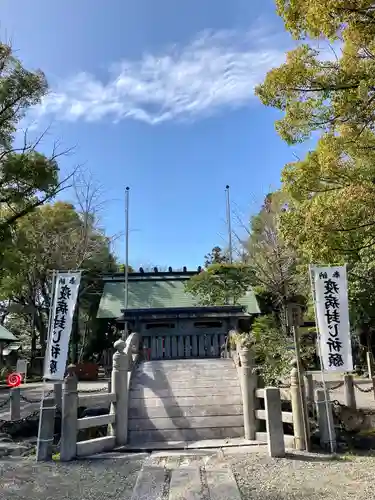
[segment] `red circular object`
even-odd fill
[[[7,385],[12,388],[20,386],[22,382],[22,375],[19,373],[12,373],[8,375],[7,380]]]

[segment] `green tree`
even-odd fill
[[[375,100],[373,77],[375,66],[374,52],[375,48],[375,14],[372,0],[357,0],[353,2],[345,0],[276,0],[278,12],[284,20],[286,28],[295,38],[304,40],[306,36],[319,41],[320,48],[324,39],[328,42],[341,41],[342,48],[328,59],[316,45],[305,43],[288,53],[286,63],[268,73],[264,83],[258,87],[256,91],[263,103],[277,108],[284,112],[284,117],[277,122],[277,129],[283,138],[290,143],[301,141],[309,137],[312,131],[337,132],[350,140],[354,140],[363,146],[370,136],[373,147],[373,139]]]
[[[30,108],[41,102],[42,97],[47,93],[47,84],[44,74],[39,71],[30,71],[24,68],[21,63],[14,55],[9,45],[0,43],[0,260],[4,249],[4,242],[9,241],[11,237],[11,231],[18,220],[48,200],[52,198],[62,189],[63,185],[58,179],[58,167],[57,160],[60,155],[55,149],[49,158],[36,150],[43,136],[35,140],[29,140],[29,135],[25,133],[22,141],[15,141],[14,138],[20,122]]]
[[[243,243],[244,245],[243,259],[250,269],[253,280],[252,284],[259,300],[263,313],[275,313],[282,331],[287,332],[287,315],[288,305],[293,302],[305,304],[306,300],[304,296],[306,292],[307,279],[298,273],[299,258],[294,248],[287,243],[280,230],[280,218],[286,209],[288,197],[284,191],[276,191],[267,195],[259,212],[251,218],[250,229],[243,225],[248,234]]]
[[[119,264],[117,267],[117,272],[120,273],[125,273],[125,264]],[[128,265],[128,273],[133,273],[134,271],[133,267],[130,265]]]
[[[249,288],[251,283],[251,277],[249,269],[246,265],[239,263],[230,264],[226,263],[222,264],[212,264],[206,269],[190,278],[186,284],[186,291],[195,296],[201,305],[237,305],[240,299],[245,295]]]
[[[374,153],[375,147],[374,124],[375,98],[373,78],[375,67],[374,53],[375,49],[375,14],[372,1],[321,0],[293,1],[277,0],[278,13],[283,17],[287,29],[298,39],[310,38],[320,40],[343,42],[339,53],[327,60],[315,45],[305,43],[288,53],[286,63],[268,73],[263,84],[257,87],[256,91],[263,103],[281,110],[284,116],[276,122],[276,127],[282,138],[291,144],[309,139],[314,131],[321,133],[317,147],[308,153],[305,159],[290,164],[285,167],[282,180],[292,198],[298,204],[290,206],[290,223],[300,225],[302,240],[309,234],[313,235],[310,250],[313,254],[317,235],[322,235],[317,247],[325,246],[328,259],[331,246],[345,252],[369,245],[373,238],[372,229],[374,222]],[[327,232],[331,241],[325,244]]]
[[[282,235],[287,243],[294,247],[305,263],[348,264],[352,323],[368,330],[368,325],[374,322],[374,301],[371,283],[373,278],[375,231],[374,229],[375,188],[375,86],[374,86],[375,54],[375,12],[372,0],[276,0],[278,12],[284,20],[286,28],[296,38],[304,42],[287,54],[286,63],[268,73],[264,82],[255,89],[263,104],[279,109],[284,115],[275,124],[280,135],[289,145],[314,137],[313,133],[320,134],[316,147],[306,157],[286,166],[282,175],[283,189],[289,197],[287,209],[281,218]],[[341,47],[335,52],[335,46],[330,45],[331,56],[327,58],[326,50],[330,44],[338,42]],[[326,43],[325,54],[321,48]]]
[[[37,343],[44,349],[47,334],[48,310],[50,302],[51,279],[53,270],[62,270],[83,269],[83,275],[78,300],[78,311],[73,323],[73,344],[78,348],[80,332],[84,329],[83,325],[95,321],[96,308],[100,299],[102,283],[100,278],[102,273],[116,270],[115,260],[110,251],[110,241],[95,224],[95,219],[79,212],[70,203],[58,202],[40,207],[18,221],[13,239],[12,251],[4,257],[6,264],[0,286],[1,298],[9,300],[27,315],[32,315],[38,338],[34,336],[31,340],[33,352]]]
[[[228,263],[229,259],[227,255],[223,252],[222,248],[218,246],[214,246],[211,252],[205,255],[205,263],[204,265],[207,269],[210,265],[215,264],[219,264]]]

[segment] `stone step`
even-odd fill
[[[136,431],[159,430],[181,429],[188,428],[195,430],[203,428],[215,428],[236,427],[240,427],[244,425],[243,415],[217,415],[215,416],[191,417],[187,418],[183,417],[169,418],[156,418],[134,419],[129,419],[129,431]]]
[[[228,469],[224,470],[220,469],[220,470],[205,470],[206,482],[209,493],[209,498],[212,500],[241,500],[242,497],[240,493],[235,479],[232,471]]]
[[[193,441],[172,441],[146,442],[135,444],[129,443],[122,447],[117,448],[117,451],[121,453],[126,452],[161,453],[165,453],[169,455],[176,452],[180,453],[193,452],[195,453],[200,450],[206,451],[224,449],[230,448],[230,453],[246,453],[263,451],[267,449],[267,443],[258,441],[247,440],[243,437],[232,438],[208,439]]]
[[[239,426],[237,427],[195,428],[175,429],[161,429],[134,431],[136,430],[129,431],[128,436],[128,442],[132,445],[141,444],[148,442],[177,441],[182,441],[186,442],[195,441],[199,441],[209,439],[215,439],[236,438],[244,436],[244,426]]]
[[[168,472],[162,467],[148,466],[144,466],[138,475],[131,499],[132,500],[162,500],[165,490],[168,491],[167,489],[169,485],[170,477]]]
[[[234,396],[242,394],[239,385],[228,388],[224,386],[212,386],[211,388],[205,387],[196,387],[192,386],[185,388],[175,388],[177,389],[168,388],[160,389],[156,391],[148,387],[144,387],[130,390],[129,395],[131,399],[154,397],[156,396],[160,398],[177,397],[202,396],[211,395],[209,396],[226,395],[230,394]]]
[[[182,360],[184,359],[172,360],[155,360],[147,362],[142,363],[138,365],[139,369],[143,369],[144,371],[163,370],[168,370],[172,369],[181,370],[186,370],[192,367],[203,369],[211,369],[215,368],[222,369],[226,368],[230,369],[235,367],[234,361],[230,360],[224,360],[216,358],[203,358],[198,360],[196,359],[190,359]]]
[[[166,373],[177,372],[189,372],[189,370],[193,370],[197,372],[206,373],[208,372],[219,373],[222,371],[237,371],[234,363],[227,364],[217,363],[211,363],[207,360],[204,364],[193,364],[187,365],[181,362],[175,365],[169,365],[159,366],[153,364],[149,366],[142,364],[137,366],[136,371],[146,373],[149,375],[161,372]]]
[[[189,370],[183,370],[179,371],[175,370],[162,370],[153,372],[135,371],[133,374],[132,378],[142,377],[146,380],[149,379],[156,380],[165,379],[173,381],[174,380],[188,380],[192,378],[196,380],[200,379],[205,380],[217,380],[215,381],[226,379],[230,380],[239,378],[236,370],[221,369],[217,370],[209,369],[203,371],[196,368],[192,368]]]
[[[173,397],[158,398],[156,394],[154,397],[143,398],[137,398],[129,397],[129,408],[151,408],[163,406],[168,408],[178,406],[182,407],[197,406],[208,406],[217,404],[224,405],[230,404],[237,405],[242,404],[242,397],[240,394],[234,395],[227,395],[221,394],[217,395],[195,396]]]
[[[183,359],[165,359],[145,361],[142,362],[142,366],[148,367],[151,366],[173,366],[196,365],[204,365],[207,363],[214,364],[229,365],[233,365],[233,360],[230,358],[187,358]]]
[[[215,468],[207,470],[203,467],[196,466],[178,467],[170,470],[165,468],[151,465],[145,465],[139,473],[132,495],[131,500],[204,500],[208,498],[211,500],[241,500],[240,492],[232,472],[226,468]]]
[[[147,387],[154,389],[162,389],[167,386],[173,389],[180,389],[192,387],[201,388],[210,388],[218,384],[218,380],[213,378],[209,379],[204,379],[192,377],[183,379],[177,379],[173,377],[166,379],[154,379],[150,380],[140,376],[132,380],[131,386],[131,390],[142,389],[140,388]],[[239,386],[239,381],[238,377],[231,379],[225,379],[225,387],[235,387]]]
[[[170,485],[168,500],[200,500],[204,499],[204,487],[202,483],[201,472],[200,468],[196,467],[190,468],[185,468],[176,469],[172,471]]]
[[[243,415],[243,408],[241,404],[212,404],[214,405],[195,406],[197,405],[187,406],[171,406],[167,407],[161,406],[147,408],[141,405],[135,408],[129,408],[129,418],[163,418],[170,417],[168,418],[183,417],[194,417],[218,415]]]
[[[217,463],[223,463],[223,459],[224,455],[222,450],[214,449],[206,449],[202,450],[198,449],[190,450],[177,451],[173,450],[152,452],[150,456],[147,459],[147,465],[162,467],[169,469],[175,469],[179,467],[206,467],[214,464],[217,469]]]
[[[142,371],[144,373],[150,374],[158,372],[187,372],[190,370],[199,371],[203,373],[210,372],[220,373],[222,371],[228,371],[237,370],[233,362],[228,363],[218,362],[215,360],[206,359],[201,363],[185,363],[182,359],[173,364],[167,361],[165,363],[157,361],[153,361],[148,364],[144,363],[139,365],[136,370],[138,372]]]

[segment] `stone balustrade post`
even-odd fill
[[[77,422],[78,416],[78,392],[77,388],[78,384],[77,378],[75,372],[75,365],[68,365],[68,373],[64,381],[63,389],[62,408],[61,436],[60,457],[60,461],[70,461],[76,457],[78,424]]]
[[[267,440],[269,456],[278,458],[285,457],[285,446],[281,404],[280,389],[275,387],[268,387],[264,389],[264,397],[266,416]]]
[[[257,381],[257,376],[255,369],[254,357],[251,349],[242,346],[238,351],[241,364],[240,371],[241,391],[242,391],[243,405],[245,439],[252,440],[256,440],[257,422],[255,411],[258,407],[258,401],[256,397]]]
[[[13,420],[19,420],[21,417],[21,412],[20,405],[21,407],[20,388],[18,387],[16,388],[12,388],[10,391],[10,419]]]
[[[291,379],[291,385],[290,389],[293,419],[294,437],[295,450],[306,450],[309,446],[309,433],[307,413],[303,380],[302,375],[300,381],[297,365],[297,361],[295,358],[292,362]]]
[[[345,374],[344,377],[344,397],[345,405],[349,407],[349,408],[356,409],[356,400],[354,383],[353,376],[352,374]]]
[[[113,357],[113,366],[111,380],[112,388],[112,392],[116,394],[116,398],[115,402],[111,404],[111,413],[115,413],[115,422],[109,427],[110,434],[114,435],[116,439],[116,446],[121,446],[127,444],[128,424],[128,378],[129,356],[131,356],[131,352],[127,353],[124,352],[125,344],[124,340],[117,340],[114,344],[116,351]]]

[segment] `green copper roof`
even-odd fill
[[[9,331],[4,327],[1,324],[0,327],[0,342],[3,341],[14,341],[18,339]]]
[[[128,309],[168,308],[195,307],[199,306],[195,298],[191,295],[185,292],[184,284],[185,280],[163,280],[143,279],[145,280],[129,281],[128,285],[129,289],[128,294]],[[124,297],[125,291],[124,282],[106,282],[105,284],[97,315],[98,318],[117,318],[122,315],[121,310],[124,309]],[[245,306],[249,314],[256,314],[260,312],[254,293],[250,290],[243,299],[241,299],[240,304]]]

